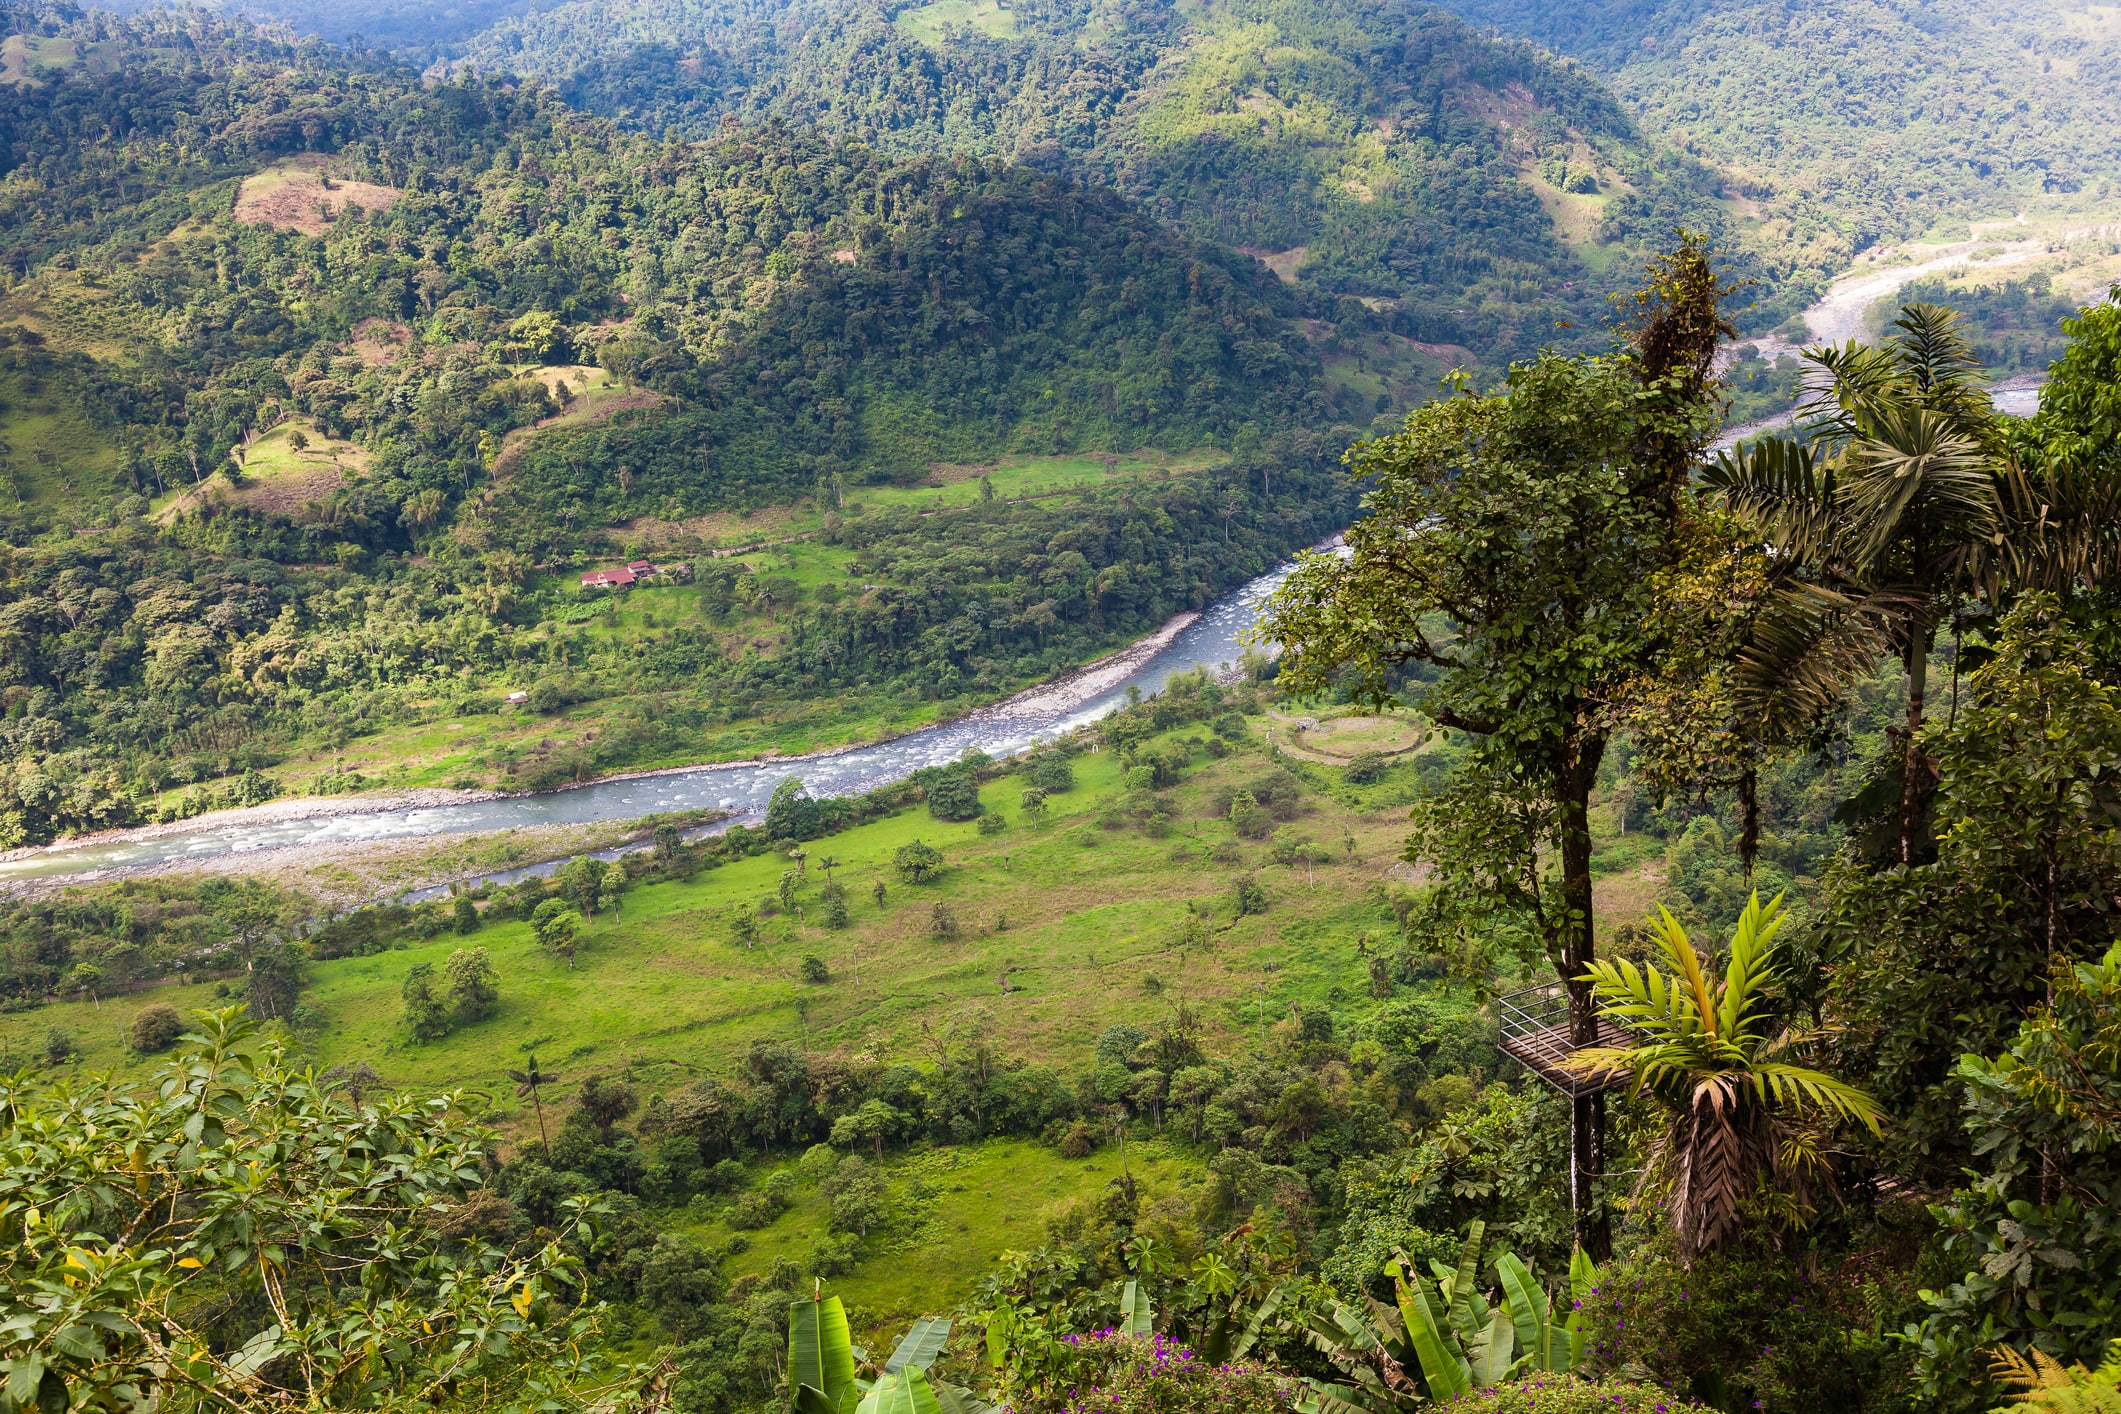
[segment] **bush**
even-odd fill
[[[799,974],[803,982],[815,984],[830,982],[829,968],[823,959],[813,954],[807,954],[800,961]]]
[[[1027,818],[1038,819],[1047,811],[1046,792],[1036,787],[1031,787],[1024,790],[1020,797],[1020,805],[1023,813]]]
[[[145,1008],[134,1017],[130,1030],[130,1042],[133,1049],[142,1054],[154,1054],[168,1049],[185,1030],[185,1025],[175,1007],[158,1002]]]
[[[940,851],[917,839],[897,850],[894,856],[894,867],[905,882],[917,884],[931,882],[943,871],[944,859]]]
[[[1267,912],[1268,902],[1265,890],[1255,875],[1241,875],[1234,881],[1232,890],[1233,912],[1238,917]]]
[[[956,822],[973,819],[981,814],[976,777],[970,763],[960,762],[939,769],[926,783],[928,809],[937,819]]]
[[[1087,1157],[1095,1151],[1097,1140],[1097,1133],[1087,1121],[1078,1120],[1067,1129],[1060,1140],[1059,1151],[1063,1158],[1076,1159]]]
[[[1058,754],[1048,754],[1041,757],[1031,772],[1031,784],[1047,795],[1066,792],[1074,787],[1075,782],[1071,764],[1066,757]]]
[[[959,925],[954,912],[947,903],[938,902],[933,905],[928,927],[930,937],[940,940],[955,939],[959,934]]]
[[[1451,1409],[1472,1414],[1679,1414],[1704,1407],[1665,1389],[1625,1383],[1588,1381],[1565,1375],[1540,1372],[1453,1401]]]
[[[1298,1398],[1292,1382],[1243,1361],[1215,1366],[1164,1336],[1132,1337],[1113,1330],[1079,1339],[1065,1354],[1067,1367],[1063,1375],[1035,1391],[1019,1391],[1009,1404],[1016,1414],[1061,1414],[1065,1411],[1096,1409],[1102,1414],[1187,1414],[1210,1409],[1219,1414],[1284,1414]]]
[[[1264,838],[1272,828],[1273,817],[1249,791],[1238,791],[1229,808],[1228,817],[1238,836],[1250,839]]]
[[[999,812],[987,812],[980,816],[977,828],[979,834],[983,836],[995,836],[1001,834],[1006,828],[1006,821]]]
[[[1387,768],[1387,762],[1381,754],[1374,752],[1364,752],[1352,759],[1344,769],[1344,778],[1347,783],[1355,785],[1370,785],[1382,778]]]
[[[728,1226],[740,1230],[753,1230],[769,1226],[779,1215],[781,1210],[770,1197],[762,1193],[741,1194],[727,1217]]]

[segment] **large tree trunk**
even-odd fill
[[[1569,1027],[1572,1049],[1597,1044],[1598,1026],[1591,985],[1581,978],[1595,956],[1591,862],[1592,844],[1588,819],[1588,800],[1603,746],[1589,749],[1563,777],[1560,834],[1563,906],[1566,910],[1563,980],[1568,998]],[[1605,1214],[1597,1200],[1596,1183],[1603,1169],[1605,1113],[1602,1093],[1572,1097],[1570,1198],[1576,1241],[1596,1261],[1605,1261],[1610,1255],[1610,1228]]]
[[[1908,681],[1899,824],[1900,859],[1905,866],[1914,864],[1914,836],[1922,775],[1927,769],[1926,758],[1919,751],[1917,739],[1924,720],[1927,664],[1934,637],[1934,629],[1926,623],[1911,629],[1903,654],[1903,665]]]

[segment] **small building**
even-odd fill
[[[581,576],[581,585],[586,588],[591,587],[622,588],[632,585],[639,576],[630,567],[613,570],[601,570],[586,572]]]
[[[510,704],[520,704],[528,702],[528,691],[512,691],[506,695],[505,701]]]
[[[637,578],[644,578],[656,575],[660,572],[654,564],[645,560],[637,560],[628,564],[625,569]]]

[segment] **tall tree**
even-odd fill
[[[1505,386],[1488,396],[1461,394],[1415,411],[1398,434],[1356,446],[1346,462],[1371,487],[1344,556],[1307,556],[1269,605],[1265,633],[1287,649],[1281,678],[1299,691],[1338,690],[1374,704],[1397,701],[1410,668],[1422,673],[1412,704],[1443,726],[1473,734],[1478,744],[1459,779],[1420,809],[1407,855],[1433,865],[1446,892],[1479,900],[1493,921],[1522,927],[1567,988],[1572,1043],[1591,1045],[1598,1029],[1587,970],[1595,955],[1589,797],[1606,748],[1645,664],[1656,660],[1668,618],[1659,613],[1657,582],[1681,560],[1696,529],[1688,480],[1722,411],[1712,358],[1729,329],[1707,247],[1684,234],[1676,250],[1650,265],[1624,339],[1611,355],[1581,359],[1548,354],[1512,369]],[[1603,1163],[1604,1105],[1599,1094],[1581,1094],[1572,1101],[1572,1203],[1581,1244],[1603,1257],[1610,1242],[1594,1184]]]
[[[1899,731],[1898,852],[1902,864],[1916,860],[1918,817],[1932,773],[1917,745],[1925,714],[1928,662],[1939,626],[1979,577],[2002,528],[2003,439],[1957,313],[1935,305],[1907,305],[1883,345],[1816,349],[1806,355],[1825,377],[1807,407],[1808,420],[1792,438],[1768,438],[1718,458],[1706,479],[1735,511],[1757,522],[1776,551],[1774,594],[1756,622],[1735,678],[1737,708],[1770,736],[1786,735],[1833,708],[1852,679],[1873,670],[1881,653],[1896,653],[1907,680],[1905,722]]]

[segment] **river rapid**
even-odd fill
[[[1257,622],[1261,604],[1293,567],[1285,563],[1216,600],[1189,622],[1177,620],[1151,642],[956,720],[886,741],[825,754],[669,770],[549,792],[449,804],[349,812],[344,802],[319,802],[315,816],[274,809],[268,818],[132,833],[16,854],[0,861],[0,884],[135,870],[289,847],[356,845],[415,837],[505,830],[516,827],[632,819],[655,813],[709,809],[757,819],[782,780],[798,776],[815,796],[855,795],[905,778],[920,768],[950,763],[975,748],[999,759],[1095,721],[1125,703],[1130,689],[1153,695],[1169,678],[1204,666],[1219,672],[1242,658],[1240,636]]]

